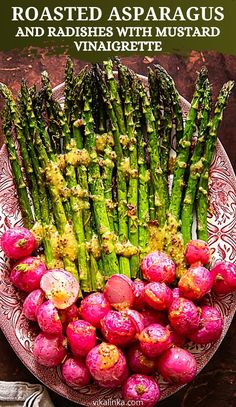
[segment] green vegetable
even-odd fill
[[[128,223],[127,200],[127,194],[126,175],[125,162],[122,149],[120,134],[118,127],[116,116],[111,101],[111,94],[104,81],[104,78],[101,71],[97,65],[94,68],[97,79],[103,98],[105,104],[107,108],[107,112],[110,120],[112,124],[112,129],[114,140],[114,150],[116,154],[116,162],[117,172],[116,177],[117,193],[118,207],[119,229],[119,240],[121,244],[125,245],[128,241]],[[125,275],[130,276],[130,268],[129,259],[121,255],[119,258],[119,269],[120,273]]]
[[[208,131],[208,124],[210,115],[211,107],[211,93],[210,84],[208,79],[206,79],[204,87],[204,93],[200,112],[199,110],[198,118],[200,122],[197,141],[190,162],[189,178],[188,179],[183,201],[183,205],[181,217],[181,231],[183,235],[184,243],[187,244],[191,240],[192,232],[193,214],[197,188],[199,179],[204,165],[203,151],[205,143],[208,142],[208,138],[206,138]]]
[[[197,234],[199,239],[206,241],[208,240],[207,227],[208,194],[209,180],[209,173],[210,167],[215,149],[217,138],[218,130],[221,122],[223,118],[223,112],[226,106],[233,87],[235,82],[229,80],[222,88],[219,94],[214,110],[214,115],[209,124],[208,129],[208,140],[205,147],[204,158],[204,163],[203,170],[200,177],[197,196]]]
[[[3,126],[6,139],[6,144],[8,152],[10,162],[12,170],[13,179],[16,186],[17,192],[22,213],[23,221],[25,227],[30,228],[34,225],[34,217],[32,212],[30,203],[27,191],[25,182],[23,176],[20,163],[17,155],[14,143],[12,138],[11,127],[11,117],[9,108],[7,104],[3,113]],[[3,89],[1,84],[1,91]]]
[[[94,120],[91,111],[91,91],[87,82],[84,88],[84,102],[83,115],[82,115],[85,128],[85,146],[90,154],[89,177],[88,182],[92,197],[94,216],[101,245],[103,250],[102,255],[104,267],[104,271],[107,278],[112,274],[119,273],[117,256],[116,256],[114,244],[114,237],[112,232],[110,229],[109,220],[107,214],[104,192],[104,188],[101,182],[100,172],[96,148],[96,136],[94,130]]]
[[[138,219],[138,159],[137,142],[134,118],[134,108],[132,102],[134,95],[130,86],[132,83],[133,78],[130,78],[129,70],[120,63],[117,64],[121,89],[124,99],[124,114],[126,119],[128,140],[129,158],[128,195],[127,193],[128,201],[128,215],[129,237],[130,243],[138,248],[139,242]],[[136,277],[139,269],[139,254],[131,256],[130,263],[131,277]]]
[[[182,139],[180,140],[178,152],[174,174],[174,178],[173,183],[171,194],[169,209],[170,214],[178,221],[180,217],[180,213],[181,209],[182,199],[184,184],[184,179],[186,174],[192,141],[193,134],[196,128],[196,122],[199,105],[204,89],[204,84],[207,74],[206,68],[202,68],[197,80],[195,93],[194,94],[189,112],[186,121]]]
[[[87,66],[75,76],[73,62],[68,58],[65,71],[64,107],[54,100],[52,87],[46,71],[42,75],[42,86],[37,93],[35,85],[29,89],[23,81],[17,103],[5,85],[0,84],[0,90],[6,101],[3,116],[3,125],[10,162],[25,226],[41,231],[46,262],[49,268],[64,267],[80,280],[81,290],[86,293],[102,289],[106,279],[117,272],[133,278],[140,275],[140,261],[150,250],[165,250],[176,263],[178,278],[186,269],[184,255],[185,245],[192,237],[193,216],[197,208],[197,234],[200,239],[207,240],[208,179],[216,143],[218,129],[233,85],[231,81],[223,86],[215,106],[214,114],[211,119],[211,91],[206,69],[202,68],[197,80],[195,91],[184,129],[180,97],[173,80],[163,67],[156,65],[149,69],[148,84],[144,84],[132,70],[123,65],[117,57],[100,65]],[[172,145],[176,145],[176,155],[173,159]],[[173,172],[172,191],[168,181]],[[195,131],[198,130],[198,137],[195,143]],[[22,160],[17,155],[18,146]],[[119,72],[115,75],[113,69]]]

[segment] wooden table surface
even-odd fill
[[[235,318],[223,342],[213,358],[193,382],[171,397],[159,403],[159,407],[236,407],[236,318]],[[157,62],[162,64],[174,78],[177,88],[182,96],[190,101],[192,95],[197,72],[204,63],[208,68],[210,81],[213,86],[213,96],[214,100],[223,83],[230,79],[236,80],[236,57],[227,56],[214,52],[207,52],[201,53],[193,52],[185,57],[174,55],[164,55],[152,58],[134,57],[124,58],[123,61],[130,67],[140,74],[146,75],[149,64]],[[16,96],[22,78],[26,79],[29,85],[33,84],[40,85],[40,73],[44,70],[48,70],[53,86],[62,82],[66,57],[64,55],[58,56],[47,55],[45,50],[39,50],[37,57],[30,48],[19,54],[13,51],[5,53],[0,52],[0,81],[6,83]],[[27,381],[34,383],[38,380],[27,370],[17,357],[0,331],[0,380],[17,381]],[[236,168],[236,122],[235,118],[236,108],[236,90],[234,90],[220,132],[220,138],[229,156],[234,169]],[[70,402],[50,391],[52,399],[57,407],[74,407],[74,403]],[[86,63],[75,60],[76,71],[80,69]],[[0,129],[0,145],[3,141]],[[0,99],[0,109],[4,103]]]

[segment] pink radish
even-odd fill
[[[114,345],[103,342],[92,349],[88,354],[86,358],[86,364],[92,376],[96,381],[101,382],[106,382],[112,380],[116,383],[116,382],[120,383],[125,374],[127,370],[127,365],[125,357],[123,353],[119,348]]]
[[[89,351],[95,346],[96,340],[96,329],[89,322],[81,320],[77,320],[69,323],[66,330],[66,333],[71,350],[75,357],[79,357],[86,356]]]
[[[120,274],[116,274],[111,276],[107,282],[104,289],[104,294],[106,298],[114,309],[121,310],[127,308],[132,308],[134,302],[135,296],[134,298],[133,284],[132,280],[124,275]]]
[[[187,244],[185,252],[185,256],[187,263],[191,265],[194,264],[199,263],[203,265],[205,265],[209,263],[210,259],[210,250],[209,246],[206,241],[200,240],[192,240]]]
[[[67,354],[67,342],[66,338],[62,335],[58,336],[52,336],[45,333],[40,333],[36,338],[34,343],[33,354],[37,362],[42,365],[48,367],[53,367],[58,365],[62,363],[65,358]]]
[[[144,309],[145,307],[144,295],[144,291],[146,284],[144,281],[137,279],[136,278],[133,282],[133,290],[135,298],[133,306],[133,308],[139,311]]]
[[[40,285],[45,294],[46,298],[50,299],[57,309],[64,309],[69,307],[76,302],[79,294],[79,284],[75,277],[70,273],[62,269],[54,269],[49,271],[42,277]]]
[[[213,291],[217,294],[227,294],[232,292],[236,290],[236,264],[230,262],[222,261],[223,262],[219,262],[211,269],[211,273],[212,275],[214,280],[213,285]]]
[[[165,352],[158,358],[157,365],[159,371],[165,380],[168,382],[176,384],[185,384],[193,380],[196,375],[197,371],[197,364],[195,358],[191,354],[191,353],[184,349],[176,347],[172,347]]]
[[[180,297],[174,300],[173,301],[169,309],[168,318],[169,316],[169,321],[171,325],[180,335],[184,335],[188,336],[191,333],[195,331],[199,328],[200,320],[200,316],[201,310],[191,301],[184,298]]]
[[[143,406],[144,407],[154,407],[160,398],[160,390],[159,386],[156,381],[152,378],[148,376],[139,374],[135,374],[130,376],[124,385],[122,389],[122,394],[123,398],[126,402],[130,402],[134,404]]]
[[[176,299],[178,299],[180,296],[180,289],[177,287],[176,287],[172,289],[173,300]]]
[[[38,324],[40,328],[42,331],[51,335],[58,335],[62,334],[62,324],[57,310],[53,304],[50,300],[49,300],[40,305],[37,311],[37,318]]]
[[[126,353],[126,358],[128,365],[133,372],[136,373],[144,374],[148,375],[150,374],[154,374],[154,373],[156,369],[155,359],[151,359],[146,357],[143,353],[142,351],[139,343],[133,343],[128,349]]]
[[[126,366],[122,375],[119,379],[111,377],[110,379],[106,380],[101,380],[96,382],[100,387],[113,389],[119,387],[128,379],[129,373],[128,367]]]
[[[187,342],[188,341],[186,336],[180,334],[176,332],[176,330],[170,325],[165,326],[167,327],[170,332],[171,336],[171,339],[174,346],[180,347],[184,346]]]
[[[144,328],[152,324],[157,323],[161,325],[165,326],[168,324],[168,320],[167,315],[164,311],[157,311],[153,309],[146,309],[148,310],[144,310],[140,313],[143,315],[144,319]]]
[[[46,267],[43,261],[36,257],[27,257],[16,264],[12,269],[10,274],[10,278],[13,284],[19,289],[26,292],[30,292],[39,288],[41,279],[47,272]]]
[[[223,328],[224,322],[222,317],[219,311],[214,307],[206,306],[202,306],[201,309],[202,310],[199,328],[198,330],[190,334],[189,333],[189,338],[194,342],[200,344],[205,344],[216,341],[220,338]]]
[[[178,285],[180,292],[182,296],[191,300],[202,300],[203,296],[210,292],[213,285],[213,277],[211,273],[204,267],[200,265],[192,265],[182,276],[179,281]]]
[[[44,302],[45,298],[44,293],[41,289],[37,289],[28,294],[28,295],[25,299],[23,305],[23,312],[26,318],[32,321],[36,321],[37,319],[37,311],[40,305]]]
[[[101,330],[104,337],[107,341],[113,344],[124,347],[134,339],[136,334],[136,330],[135,325],[132,319],[127,315],[121,313],[117,311],[109,311],[106,315],[101,321]]]
[[[14,260],[18,260],[26,257],[30,255],[35,250],[37,246],[37,242],[35,237],[31,231],[23,227],[15,227],[10,229],[9,229],[2,234],[1,239],[1,246],[3,250],[7,257]]]
[[[141,270],[144,278],[151,282],[157,282],[164,283],[168,284],[173,282],[176,276],[176,268],[175,264],[168,255],[162,252],[157,251],[150,253],[143,259],[141,265]]]
[[[81,302],[80,306],[79,311],[81,318],[89,322],[94,326],[99,329],[101,320],[111,309],[111,308],[110,304],[106,298],[103,293],[97,292],[95,292],[85,297]]]
[[[62,370],[62,374],[63,378],[67,385],[71,387],[76,390],[77,390],[84,386],[88,385],[91,379],[91,376],[87,367],[83,361],[81,360],[70,357],[63,363]]]
[[[150,282],[152,283],[147,284],[144,291],[144,297],[146,304],[155,309],[156,310],[160,311],[167,310],[171,304],[173,299],[173,297],[171,289],[164,283],[154,282]]]
[[[139,336],[140,345],[141,349],[145,356],[151,359],[155,358],[169,348],[172,344],[172,340],[170,332],[167,328],[162,326],[159,324],[152,324],[147,327],[143,330]]]

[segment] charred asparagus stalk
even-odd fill
[[[180,96],[175,86],[175,84],[173,80],[166,70],[161,66],[157,64],[153,67],[160,73],[161,73],[166,83],[169,95],[169,103],[171,103],[173,118],[175,134],[172,135],[175,136],[176,140],[176,149],[178,152],[178,149],[179,143],[183,136],[184,125],[183,124],[183,117]]]
[[[109,61],[104,61],[104,65],[107,82],[108,87],[110,91],[110,100],[114,110],[119,129],[121,135],[125,136],[126,134],[126,128],[125,119],[122,107],[122,105],[120,97],[118,90],[118,86],[113,73],[113,65],[111,60],[107,60]]]
[[[161,124],[163,112],[163,102],[162,104],[160,89],[157,82],[156,72],[152,69],[149,66],[148,71],[148,79],[150,95],[152,108],[156,123],[156,129],[161,138],[162,125]]]
[[[67,60],[65,71],[65,83],[64,94],[65,98],[64,105],[64,111],[67,121],[68,127],[69,125],[70,130],[72,130],[72,115],[74,102],[76,86],[76,79],[74,75],[74,69],[72,60],[68,57]]]
[[[160,144],[161,142],[160,151],[160,155],[161,165],[163,173],[164,191],[165,200],[168,206],[169,200],[168,184],[169,166],[169,162],[171,146],[171,138],[173,125],[172,120],[172,104],[170,96],[172,90],[167,82],[165,73],[157,65],[156,70],[156,83],[159,89],[162,98],[163,108],[163,117],[161,121],[161,137]]]
[[[11,155],[13,159],[13,152],[15,148],[14,142],[11,133],[13,126],[14,126],[16,137],[19,143],[22,159],[23,164],[28,183],[30,188],[34,209],[35,220],[40,222],[41,218],[39,200],[37,186],[32,167],[30,158],[27,150],[22,127],[17,107],[12,94],[8,88],[4,85],[1,85],[1,92],[5,99],[6,103],[4,119],[5,119],[5,125],[4,127],[8,149],[11,149]],[[34,223],[32,211],[29,211],[30,205],[26,199],[26,203],[29,207],[27,211],[28,213],[29,219],[32,218],[32,227]],[[18,159],[16,153],[15,159],[11,161],[15,168],[17,164]],[[23,183],[24,185],[23,174],[22,176],[22,186],[24,191]],[[13,170],[13,175],[15,178],[16,183],[17,181],[16,177]],[[28,197],[27,190],[23,194]],[[17,171],[20,177],[19,167]]]
[[[68,158],[66,163],[66,167],[65,171],[69,196],[68,196],[72,213],[72,222],[74,231],[78,244],[78,257],[79,277],[82,290],[86,292],[90,292],[92,288],[91,283],[92,285],[88,262],[89,258],[87,250],[83,224],[83,218],[82,214],[83,206],[83,201],[79,195],[79,191],[77,183],[75,168],[72,157],[72,161]],[[43,76],[43,81],[45,89],[45,97],[53,112],[58,121],[62,132],[64,143],[64,147],[66,152],[65,156],[68,157],[68,154],[74,153],[76,156],[76,145],[75,140],[71,138],[71,134],[67,119],[59,104],[52,99],[51,85],[48,77],[45,72]],[[68,78],[65,82],[69,82]]]
[[[6,139],[6,144],[7,148],[13,176],[14,182],[16,186],[17,192],[23,220],[24,226],[31,229],[35,222],[30,203],[27,191],[25,182],[23,176],[20,163],[15,147],[12,136],[11,125],[11,116],[10,111],[8,106],[6,106],[3,113],[3,124],[4,132]],[[1,91],[3,86],[1,85]]]
[[[182,197],[184,185],[184,178],[185,178],[192,140],[193,134],[196,128],[196,122],[199,103],[202,97],[203,91],[203,85],[205,81],[207,74],[206,68],[202,68],[197,80],[195,93],[194,94],[189,112],[186,121],[183,136],[179,144],[179,149],[177,157],[173,183],[171,194],[169,209],[169,213],[174,217],[176,221],[179,221],[182,201]]]
[[[94,68],[99,86],[103,97],[104,102],[107,108],[108,115],[110,119],[111,123],[114,140],[114,148],[116,155],[116,164],[117,168],[116,181],[117,187],[118,207],[119,229],[119,240],[122,245],[125,245],[128,241],[128,225],[127,202],[127,195],[126,174],[125,157],[124,159],[118,126],[115,113],[113,107],[111,103],[111,97],[110,92],[106,85],[100,68],[96,65]],[[124,256],[120,255],[119,260],[119,265],[120,273],[130,276],[130,268],[129,259]]]
[[[181,217],[181,230],[185,245],[190,239],[191,241],[192,231],[193,215],[194,205],[198,183],[203,167],[203,150],[205,143],[209,140],[206,140],[206,136],[208,132],[208,124],[210,115],[211,107],[211,91],[209,81],[207,78],[204,85],[204,93],[202,102],[201,109],[198,114],[198,118],[200,122],[197,141],[190,162],[189,178],[188,179],[183,201],[183,205]]]
[[[32,100],[26,87],[24,87],[21,92],[22,96],[21,99],[24,104],[26,116],[28,123],[31,136],[33,139],[35,148],[37,152],[41,167],[44,171],[48,188],[53,205],[53,209],[55,221],[60,237],[62,248],[63,246],[62,256],[65,268],[78,278],[78,271],[75,262],[77,254],[77,244],[72,227],[66,216],[61,198],[60,192],[64,187],[64,179],[56,162],[51,161],[48,156],[47,151],[42,142],[40,135],[40,130],[37,123],[33,108]]]
[[[218,131],[221,122],[223,118],[223,113],[228,101],[231,92],[234,85],[234,81],[228,81],[222,88],[219,94],[216,104],[215,103],[214,115],[209,124],[208,129],[209,132],[208,141],[205,146],[203,170],[200,177],[197,196],[197,232],[198,238],[206,241],[208,240],[207,225],[208,196],[209,180],[209,173],[216,144]]]
[[[102,255],[106,277],[112,274],[119,272],[117,258],[114,245],[114,236],[110,229],[110,227],[106,209],[106,205],[104,195],[104,188],[100,179],[100,172],[96,148],[96,136],[94,130],[94,120],[92,114],[91,104],[92,98],[88,83],[85,84],[84,91],[84,97],[83,120],[85,128],[85,146],[90,154],[89,177],[89,186],[92,196],[94,216],[99,237],[102,249],[103,250]]]
[[[128,204],[129,240],[131,244],[137,247],[139,243],[138,222],[138,166],[137,143],[135,126],[134,121],[134,110],[132,102],[133,94],[131,85],[131,92],[129,89],[133,78],[130,78],[130,74],[128,69],[118,62],[117,67],[118,67],[119,77],[121,88],[124,98],[124,114],[126,119],[127,131],[129,142],[129,154],[130,162],[128,188]],[[130,258],[130,263],[131,277],[136,277],[139,269],[139,256],[136,254]]]
[[[150,176],[150,172],[147,167],[146,156],[146,142],[144,136],[144,129],[142,125],[142,115],[140,106],[139,90],[136,79],[132,82],[133,94],[134,120],[135,124],[135,129],[137,136],[138,162],[138,219],[139,241],[139,245],[142,249],[141,256],[142,258],[144,256],[148,246],[149,233],[148,226],[150,220],[149,207],[149,192]]]
[[[37,186],[36,186],[38,195],[40,211],[40,223],[43,229],[43,241],[45,252],[45,257],[46,263],[49,269],[60,267],[62,267],[62,263],[58,255],[55,242],[55,236],[57,235],[57,231],[54,222],[53,212],[49,206],[51,202],[50,203],[50,198],[43,179],[41,168],[39,162],[29,131],[28,123],[27,123],[24,106],[21,100],[21,95],[19,98],[19,111],[23,134],[28,151],[30,157],[35,178]]]
[[[166,220],[166,214],[167,204],[164,198],[164,188],[163,173],[161,168],[160,155],[159,137],[156,130],[155,125],[155,120],[150,103],[147,93],[143,85],[140,82],[139,89],[140,87],[141,106],[143,114],[145,118],[147,135],[149,142],[150,163],[151,179],[153,184],[154,192],[154,197],[155,213],[158,224],[161,229],[164,225]]]

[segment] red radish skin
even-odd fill
[[[76,390],[78,390],[82,387],[88,385],[91,380],[91,376],[89,371],[85,363],[81,360],[70,357],[63,363],[62,368],[62,374],[63,378],[67,385],[71,387]]]
[[[165,352],[158,358],[157,365],[158,369],[160,373],[167,382],[174,384],[185,384],[193,380],[197,373],[197,364],[195,359],[191,353],[186,350],[182,348],[176,347],[172,347]]]
[[[135,299],[134,294],[133,287],[133,283],[131,279],[124,275],[120,274],[116,274],[111,276],[107,282],[104,289],[104,294],[106,298],[113,308],[120,310],[127,308],[132,308]]]
[[[139,336],[140,345],[141,349],[145,356],[149,358],[155,358],[169,348],[172,344],[171,336],[170,332],[167,328],[162,326],[159,324],[152,324],[143,330]]]
[[[37,242],[35,237],[31,231],[23,227],[16,227],[9,229],[2,234],[1,239],[1,247],[6,256],[13,260],[18,260],[30,256],[37,246]]]
[[[34,343],[33,354],[37,362],[42,365],[48,367],[52,367],[57,366],[61,364],[65,358],[67,354],[67,340],[64,335],[56,336],[52,336],[45,333],[40,333],[36,338]]]
[[[134,298],[135,296],[133,307],[135,310],[142,311],[145,307],[144,294],[144,290],[147,283],[141,280],[137,279],[136,278],[133,282],[133,286]]]
[[[219,311],[215,307],[207,306],[202,306],[201,308],[202,310],[200,322],[200,328],[195,332],[189,335],[189,337],[194,343],[201,344],[206,344],[212,342],[216,342],[220,338],[223,328],[224,322],[222,317]]]
[[[81,318],[89,322],[94,326],[97,328],[100,328],[100,324],[101,320],[111,309],[110,303],[109,303],[104,294],[99,292],[95,292],[85,297],[81,302],[80,306],[79,311]]]
[[[205,295],[211,291],[213,284],[213,277],[211,273],[204,267],[199,265],[195,265],[190,267],[182,276],[179,281],[178,286],[180,290],[181,296],[189,299],[194,301],[198,301],[202,299]]]
[[[198,263],[205,265],[209,263],[210,259],[210,250],[209,246],[206,241],[200,240],[192,240],[187,244],[185,252],[185,258],[188,264],[192,265]]]
[[[167,327],[169,330],[171,335],[171,339],[174,346],[181,347],[185,345],[188,341],[187,337],[183,335],[181,335],[175,331],[175,330],[171,325],[167,325]]]
[[[177,299],[181,296],[180,293],[180,289],[177,287],[176,287],[172,289],[172,292],[173,300],[176,299]]]
[[[132,321],[134,325],[136,330],[136,334],[140,334],[141,332],[144,328],[144,318],[142,314],[135,310],[128,309],[120,312],[122,313],[120,314],[128,316]]]
[[[144,328],[145,328],[150,325],[153,324],[157,323],[163,326],[165,326],[168,324],[168,320],[167,315],[164,311],[158,311],[151,309],[146,309],[141,312],[144,318]]]
[[[201,311],[199,307],[198,307],[190,300],[180,297],[179,299],[175,299],[172,303],[169,309],[168,315],[169,321],[172,327],[181,335],[185,335],[187,336],[198,329],[200,322],[200,315]]]
[[[167,310],[171,304],[173,300],[173,297],[171,289],[164,283],[154,282],[147,284],[144,291],[144,298],[147,305],[156,310],[159,311]]]
[[[155,373],[156,369],[155,359],[151,359],[146,357],[143,353],[142,351],[139,343],[133,343],[128,349],[126,353],[126,358],[128,365],[132,372],[141,374],[150,375]]]
[[[106,315],[101,321],[101,330],[103,335],[105,339],[112,344],[117,345],[123,347],[127,345],[132,341],[133,341],[136,335],[136,330],[135,325],[131,318],[127,315],[121,313],[117,311],[109,311]]]
[[[23,312],[25,316],[28,320],[35,321],[37,321],[37,311],[40,305],[44,302],[45,298],[44,293],[41,289],[37,289],[28,294],[24,301],[23,306]]]
[[[139,374],[135,374],[130,376],[124,385],[122,389],[122,395],[123,399],[127,402],[131,401],[135,406],[135,403],[144,407],[154,407],[160,398],[160,389],[156,381],[152,378],[148,376]]]
[[[171,259],[171,258],[162,252],[156,251],[147,255],[143,260],[141,264],[141,269],[144,279],[145,279],[151,282],[157,282],[169,284],[175,280],[176,274],[176,268],[175,264]]]
[[[62,323],[60,319],[58,311],[50,300],[49,300],[40,305],[37,312],[37,321],[39,326],[42,331],[51,335],[58,335],[62,334]]]
[[[46,266],[43,261],[36,257],[27,257],[16,264],[12,269],[10,274],[10,278],[13,284],[19,289],[25,292],[30,292],[39,288],[40,288],[40,283],[42,278],[47,272]]]
[[[226,294],[233,292],[236,290],[236,265],[230,262],[222,261],[223,262],[219,262],[211,269],[211,273],[213,277],[214,282],[213,283],[213,290],[217,295]]]
[[[79,315],[79,308],[74,304],[71,305],[71,306],[63,310],[59,310],[59,315],[62,323],[65,328],[70,322],[71,322],[78,319]]]
[[[78,282],[74,276],[70,273],[62,269],[54,269],[49,271],[42,277],[40,285],[45,294],[46,298],[52,301],[56,308],[61,309],[65,309],[69,307],[77,301],[78,297],[80,288]]]
[[[127,370],[127,363],[125,357],[123,353],[119,348],[114,345],[103,342],[92,349],[88,354],[86,358],[86,364],[92,376],[96,381],[101,382],[107,382],[111,380],[117,381],[119,382],[125,374]]]
[[[89,322],[81,320],[76,320],[78,321],[73,321],[68,324],[66,331],[66,333],[71,350],[74,356],[78,357],[82,357],[87,355],[90,350],[95,346],[96,342],[96,329]]]
[[[122,386],[124,382],[128,379],[129,375],[129,371],[127,365],[123,373],[122,377],[121,377],[118,379],[110,378],[109,380],[105,380],[97,381],[96,383],[101,387],[106,388],[110,388],[112,389]]]

